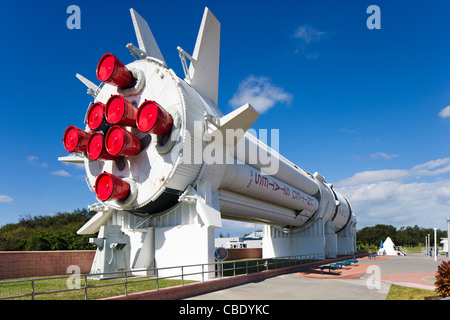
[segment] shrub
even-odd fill
[[[438,266],[438,269],[436,273],[435,291],[439,293],[442,297],[449,297],[450,295],[450,263],[447,261],[442,261],[441,265]]]

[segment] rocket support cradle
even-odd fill
[[[349,202],[329,185],[319,173],[312,175],[298,167],[248,132],[259,115],[249,103],[224,116],[218,107],[218,86],[220,39],[220,24],[206,7],[193,56],[178,48],[186,77],[182,80],[167,66],[147,23],[135,10],[130,10],[139,46],[127,45],[136,60],[126,66],[110,53],[104,54],[97,67],[97,76],[103,85],[98,86],[81,76],[76,76],[88,86],[88,92],[96,99],[87,110],[84,130],[69,125],[63,139],[66,150],[74,154],[59,161],[84,163],[87,176],[86,180],[100,202],[90,208],[98,213],[77,232],[81,234],[93,234],[100,231],[99,237],[91,241],[98,247],[91,273],[198,264],[214,262],[214,228],[222,228],[222,219],[264,224],[263,257],[276,257],[315,253],[332,253],[355,251],[356,220]],[[188,69],[185,58],[191,61]]]

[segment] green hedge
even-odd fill
[[[37,216],[33,217],[29,216],[20,219],[19,223],[3,225],[0,229],[0,251],[37,251],[60,250],[88,250],[95,249],[93,245],[89,243],[89,238],[94,235],[79,235],[76,233],[95,213],[84,209],[82,210],[76,210],[71,213],[58,213],[52,216]]]

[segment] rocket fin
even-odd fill
[[[195,208],[203,222],[207,227],[222,228],[222,223],[220,209],[218,203],[217,193],[216,195],[215,193],[216,201],[213,201],[213,194],[211,191],[211,183],[204,181],[199,183],[200,187],[198,191],[189,186],[185,193],[180,197],[181,201],[186,201],[191,203],[195,203]]]
[[[205,9],[203,17],[196,43],[191,63],[189,69],[189,76],[191,80],[190,85],[196,89],[199,93],[216,105],[218,104],[219,65],[220,49],[220,23],[207,7]]]
[[[62,157],[58,157],[58,161],[65,163],[80,164],[84,164],[84,158],[82,155],[74,153],[68,156]]]
[[[205,202],[205,200],[201,197],[197,197],[196,205],[196,209],[203,221],[206,226],[211,227],[218,228],[222,228],[222,224],[220,211]]]
[[[146,20],[141,17],[132,7],[130,11],[136,35],[138,42],[139,49],[141,50],[150,56],[160,60],[165,63],[165,61],[156,41]]]
[[[96,97],[99,87],[89,80],[83,76],[77,73],[76,76],[80,81],[88,87],[88,94],[90,94]]]
[[[223,143],[230,148],[234,148],[235,146],[243,136],[251,127],[260,115],[250,104],[247,104],[224,116],[219,119],[219,125],[216,130],[220,131],[222,135],[223,139]],[[227,130],[233,130],[233,139],[230,140],[225,138],[228,137]],[[209,134],[213,135],[215,131]]]
[[[77,231],[77,234],[82,235],[94,234],[95,233],[99,231],[101,226],[106,225],[108,220],[111,216],[114,210],[115,209],[112,209],[105,212],[100,211],[93,217],[84,225]]]

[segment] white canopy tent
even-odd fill
[[[383,247],[379,249],[378,254],[379,255],[398,255],[398,251],[395,248],[395,246],[393,242],[390,237],[387,237],[383,244]]]

